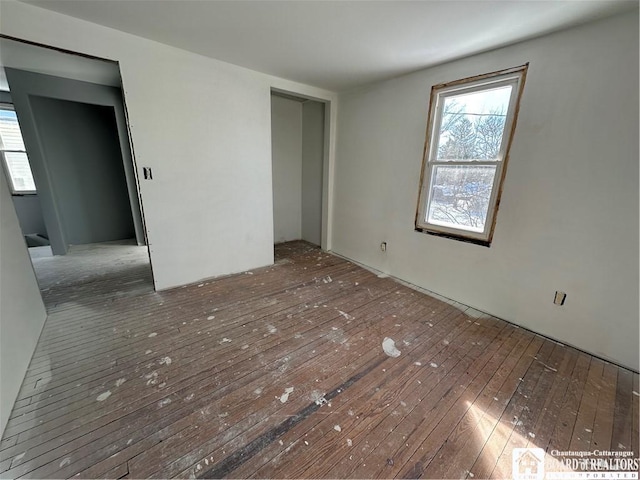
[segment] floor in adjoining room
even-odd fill
[[[638,453],[638,375],[632,372],[461,305],[425,295],[299,241],[276,246],[276,265],[162,292],[153,292],[149,267],[133,253],[119,267],[130,266],[123,278],[110,270],[114,260],[87,262],[84,270],[67,258],[69,274],[34,260],[50,313],[0,445],[0,470],[3,478],[167,478],[171,477],[290,478],[512,478],[512,449],[537,446],[545,450],[632,450]],[[561,469],[547,454],[547,469]]]
[[[28,249],[41,292],[49,313],[53,313],[60,304],[68,308],[76,307],[78,303],[96,303],[100,297],[108,302],[117,297],[137,295],[154,291],[149,255],[147,247],[137,245],[134,239],[82,245],[71,245],[66,255],[53,256],[50,246],[34,247]]]

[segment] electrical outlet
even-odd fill
[[[387,242],[385,242],[383,241],[380,245],[380,247],[381,251],[386,252],[387,246]]]
[[[554,304],[561,306],[564,305],[566,298],[566,293],[558,291],[556,291],[554,299]]]

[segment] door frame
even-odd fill
[[[324,104],[324,131],[323,154],[322,200],[321,250],[330,251],[332,247],[332,233],[333,203],[333,181],[335,157],[336,104],[337,100],[334,95],[319,96],[306,92],[301,89],[287,89],[271,86],[270,91],[269,102],[273,93],[296,98],[303,100],[310,100]],[[270,120],[270,128],[272,124]]]

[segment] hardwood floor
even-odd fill
[[[545,450],[587,450],[638,451],[638,375],[634,373],[458,304],[422,294],[299,241],[277,246],[274,266],[163,292],[153,292],[146,251],[131,246],[123,261],[128,268],[124,280],[113,272],[115,250],[105,248],[103,260],[83,269],[69,255],[66,275],[52,262],[35,263],[50,313],[0,445],[0,468],[3,478],[166,478],[171,477],[232,478],[512,478],[512,449],[536,446]],[[561,469],[548,454],[546,469]]]

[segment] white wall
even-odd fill
[[[69,244],[76,245],[135,238],[134,222],[118,135],[114,107],[61,100],[47,97],[34,96],[29,99],[30,109],[46,159],[49,185],[64,231],[64,237]],[[20,110],[15,102],[21,121],[28,116],[26,111]],[[29,159],[35,177],[36,173],[34,158],[31,154]],[[29,152],[27,130],[22,128],[23,135]],[[42,197],[42,181],[37,184]],[[12,83],[14,77],[10,73],[9,78]]]
[[[1,4],[0,30],[7,35],[118,61],[120,65],[138,177],[143,167],[153,167],[153,181],[141,181],[141,194],[156,288],[163,289],[218,275],[241,271],[273,263],[273,247],[270,114],[270,90],[275,88],[335,102],[335,95],[323,90],[255,72],[12,0],[5,0]],[[331,128],[335,130],[335,108],[331,115]]]
[[[39,195],[35,194],[29,195],[12,195],[12,199],[23,234],[39,234],[47,237],[47,232],[44,221]]]
[[[44,306],[11,198],[10,192],[4,175],[0,175],[0,216],[1,220],[0,237],[0,436],[6,424],[26,371],[46,317]]]
[[[302,239],[317,245],[321,245],[322,235],[322,206],[323,184],[324,138],[324,103],[308,101],[302,104]]]
[[[638,13],[633,12],[423,71],[341,95],[334,197],[333,251],[433,291],[637,370],[639,365],[638,199]],[[430,88],[435,84],[525,64],[530,64],[492,247],[488,248],[414,232],[414,220]],[[569,294],[563,308],[552,303],[555,289]],[[386,254],[379,249],[380,241],[389,242]]]
[[[272,110],[272,155],[274,243],[302,239],[302,102],[272,95],[271,106]]]

